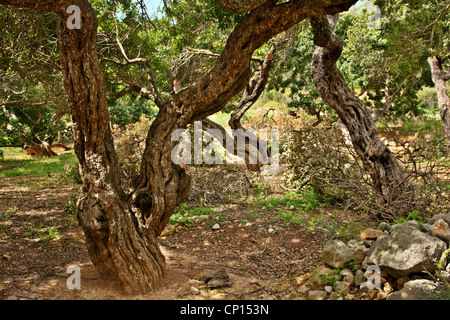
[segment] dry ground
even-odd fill
[[[213,230],[209,221],[198,222],[192,227],[178,227],[172,235],[160,238],[161,247],[166,257],[167,271],[165,282],[160,290],[145,296],[132,296],[121,293],[111,284],[99,279],[86,250],[82,231],[73,215],[63,211],[73,190],[55,177],[33,178],[20,177],[3,178],[0,184],[0,211],[2,215],[0,222],[0,299],[44,299],[48,300],[85,299],[298,299],[303,297],[298,293],[296,279],[316,267],[320,261],[320,249],[326,233],[319,230],[311,230],[304,226],[295,226],[278,218],[275,212],[253,207],[244,203],[236,205],[228,204],[214,208],[222,217],[219,230]],[[230,287],[207,289],[198,281],[224,268],[233,283]],[[66,283],[69,275],[66,271],[69,265],[78,265],[81,269],[81,290],[68,290]],[[200,294],[192,294],[191,285],[200,288]],[[57,229],[57,235],[49,238],[49,230]]]

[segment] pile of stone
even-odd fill
[[[337,299],[354,300],[358,299],[391,300],[415,300],[424,298],[435,290],[441,282],[450,281],[450,263],[444,261],[439,279],[434,276],[442,256],[449,246],[450,242],[450,214],[441,214],[433,217],[426,223],[420,224],[414,220],[391,226],[386,223],[381,223],[377,229],[368,228],[360,232],[360,240],[353,239],[346,243],[336,239],[328,241],[320,254],[325,265],[319,267],[306,278],[300,280],[300,290],[312,300]]]

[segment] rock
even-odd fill
[[[391,231],[392,228],[389,223],[385,222],[381,222],[378,228],[380,230],[384,232],[385,231],[389,231],[387,232]]]
[[[448,224],[443,220],[439,219],[430,227],[429,232],[430,234],[439,238],[443,240],[448,243],[450,242],[450,228]]]
[[[340,273],[343,277],[343,281],[347,282],[351,285],[355,283],[355,277],[351,271],[352,270],[345,268],[347,269],[343,269]]]
[[[446,214],[444,219],[443,219],[450,227],[450,213]]]
[[[448,282],[450,282],[450,272],[449,272],[445,270],[441,272],[440,276]]]
[[[191,286],[197,286],[195,287],[202,286],[204,284],[203,281],[198,280],[194,279],[189,279],[189,284],[193,285]]]
[[[386,282],[383,287],[383,291],[387,294],[391,293],[391,292],[395,290],[393,289],[391,284],[388,282]]]
[[[443,220],[447,217],[446,216],[445,214],[436,214],[438,215],[434,215],[433,217],[428,220],[428,224],[432,225],[438,220]]]
[[[362,283],[366,282],[366,277],[365,279],[364,272],[362,270],[358,269],[356,272],[355,277],[355,285],[359,287]]]
[[[368,229],[365,229],[360,232],[360,236],[361,240],[374,240],[378,238],[379,236],[383,235],[383,231],[370,228],[366,228]]]
[[[387,298],[387,300],[423,300],[435,289],[437,285],[433,282],[429,280],[421,279],[416,280],[412,280],[406,283],[404,288],[398,291],[391,292]]]
[[[195,286],[191,286],[190,291],[190,293],[196,295],[200,294],[200,290],[196,287]]]
[[[327,242],[322,250],[321,255],[323,261],[327,264],[334,268],[345,268],[353,258],[354,256],[353,250],[346,245],[340,240],[332,240]]]
[[[397,289],[402,289],[406,283],[410,280],[408,276],[406,276],[398,278],[396,282],[397,284]]]
[[[220,229],[220,225],[217,223],[213,225],[212,228],[213,230],[217,230]]]
[[[343,281],[337,281],[336,283],[335,290],[336,292],[341,293],[344,295],[348,294],[350,291],[351,284],[349,282]]]
[[[368,294],[371,299],[376,299],[376,297],[379,291],[378,289],[370,289],[372,290],[368,290]]]
[[[354,260],[355,264],[361,264],[366,256],[367,256],[367,252],[370,250],[367,247],[362,245],[354,249]]]
[[[426,268],[430,273],[436,270],[437,263],[442,253],[447,247],[445,243],[441,240],[421,232],[420,230],[412,226],[406,226],[394,231],[392,234],[375,242],[370,249],[367,255],[367,265],[375,265],[388,272],[391,276],[398,278],[416,272],[421,272]]]
[[[354,239],[352,239],[348,241],[347,246],[351,248],[355,248],[357,247],[356,243],[357,245],[357,241]]]
[[[429,232],[431,225],[427,223],[425,223],[421,225],[420,230],[425,233],[429,233]]]
[[[348,294],[345,296],[345,300],[354,300],[355,296],[352,294]]]
[[[374,241],[375,240],[369,240],[367,239],[363,241],[363,245],[368,248],[369,248],[373,245]]]
[[[378,293],[376,295],[375,300],[385,300],[387,298],[388,294],[386,292],[382,291],[378,291]]]
[[[302,287],[301,285],[297,291],[302,294],[306,294],[307,293],[312,289],[306,285],[302,285]]]
[[[419,224],[417,221],[413,220],[408,220],[410,221],[406,221],[406,222],[393,225],[391,229],[391,232],[399,230],[402,228],[409,227],[413,227],[419,230],[421,229]]]
[[[211,288],[216,288],[227,287],[232,285],[232,281],[230,280],[228,275],[224,269],[222,269],[217,272],[211,276],[207,277],[204,281],[206,285],[206,287]]]
[[[331,293],[333,291],[333,287],[331,286],[325,286],[324,289],[327,293]]]
[[[327,293],[326,291],[318,290],[312,290],[308,292],[308,299],[311,300],[323,300],[327,297]]]
[[[307,282],[306,281],[306,286],[307,286],[313,289],[320,287],[324,285],[322,281],[319,276],[320,275],[327,275],[331,272],[333,271],[333,270],[325,266],[320,266],[314,270],[311,274]]]
[[[369,284],[366,280],[365,282],[362,282],[359,286],[359,290],[364,293],[368,293],[370,289],[369,288]]]

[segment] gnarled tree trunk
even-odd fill
[[[313,15],[333,14],[348,9],[357,0],[328,0],[308,1],[294,0],[280,4],[276,1],[245,1],[253,10],[236,27],[228,39],[226,46],[212,70],[204,77],[163,104],[148,133],[136,190],[128,195],[122,190],[119,176],[118,161],[114,147],[107,104],[107,99],[97,55],[97,21],[95,13],[87,0],[0,0],[0,4],[43,10],[56,13],[60,18],[59,33],[61,66],[68,95],[70,113],[72,117],[74,134],[74,148],[80,165],[83,184],[82,195],[77,204],[77,217],[84,231],[90,256],[96,268],[102,276],[118,281],[130,292],[145,292],[157,288],[161,282],[165,268],[164,258],[158,246],[157,238],[164,229],[175,210],[186,198],[189,191],[190,179],[183,169],[171,161],[172,144],[171,135],[176,130],[221,110],[230,99],[244,88],[251,76],[250,61],[254,51],[274,36]],[[81,29],[67,29],[66,22],[69,17],[65,10],[73,4],[81,9]]]
[[[403,171],[395,157],[389,149],[380,139],[373,119],[368,109],[364,104],[349,87],[336,65],[337,61],[342,53],[343,44],[341,40],[333,31],[338,18],[337,16],[330,16],[314,17],[310,19],[314,34],[314,41],[315,47],[312,59],[312,80],[323,100],[332,107],[348,130],[355,150],[362,160],[364,167],[369,173],[373,182],[375,191],[374,195],[378,198],[378,203],[380,207],[379,217],[389,219],[412,212],[414,202],[414,195],[412,186],[407,180]]]

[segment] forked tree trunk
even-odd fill
[[[310,19],[314,34],[314,41],[315,47],[312,59],[312,80],[323,100],[334,109],[349,132],[354,149],[361,158],[365,169],[369,172],[374,185],[374,194],[377,198],[380,207],[379,218],[392,219],[400,215],[404,215],[411,211],[414,203],[414,195],[412,186],[408,182],[402,169],[399,165],[394,155],[380,139],[373,119],[368,109],[364,104],[349,87],[336,65],[337,61],[342,53],[343,45],[342,41],[333,31],[338,18],[337,16],[330,16],[314,17]]]
[[[445,83],[450,77],[448,73],[445,75],[442,69],[442,65],[437,56],[433,56],[428,58],[428,62],[430,66],[432,75],[432,79],[435,85],[437,94],[440,113],[440,115],[444,128],[445,133],[447,138],[447,147],[450,152],[450,100]]]
[[[118,160],[115,152],[107,103],[107,97],[97,55],[97,19],[94,11],[87,1],[78,1],[77,5],[81,8],[82,24],[81,29],[67,29],[64,18],[60,21],[58,36],[60,44],[60,56],[65,86],[68,92],[70,112],[72,116],[74,135],[74,149],[77,155],[81,170],[81,176],[83,183],[82,194],[77,204],[77,215],[79,223],[85,232],[87,248],[93,263],[102,277],[119,282],[129,292],[142,292],[155,287],[160,283],[164,273],[164,258],[158,246],[156,234],[145,229],[137,224],[134,211],[129,202],[129,196],[122,190],[119,178]]]
[[[215,66],[204,78],[177,94],[162,106],[148,133],[137,188],[132,194],[126,194],[122,189],[119,177],[118,162],[111,132],[106,93],[97,56],[97,19],[93,9],[87,0],[0,0],[0,4],[43,10],[56,13],[61,19],[58,35],[60,44],[61,67],[68,96],[70,113],[72,117],[74,136],[74,149],[78,158],[83,183],[82,195],[77,204],[77,214],[78,220],[85,233],[88,250],[93,263],[102,276],[118,281],[129,292],[146,292],[159,286],[165,271],[165,260],[159,248],[157,238],[164,229],[175,210],[186,198],[189,191],[190,179],[183,169],[172,162],[171,155],[173,144],[170,137],[176,129],[185,128],[194,121],[201,120],[223,108],[228,101],[245,87],[250,77],[250,62],[253,52],[271,38],[313,15],[333,14],[348,9],[357,0],[322,0],[311,2],[296,0],[279,4],[275,1],[270,0],[250,13],[236,26]],[[65,24],[70,15],[66,11],[71,4],[80,7],[82,21],[80,29],[68,29]]]

